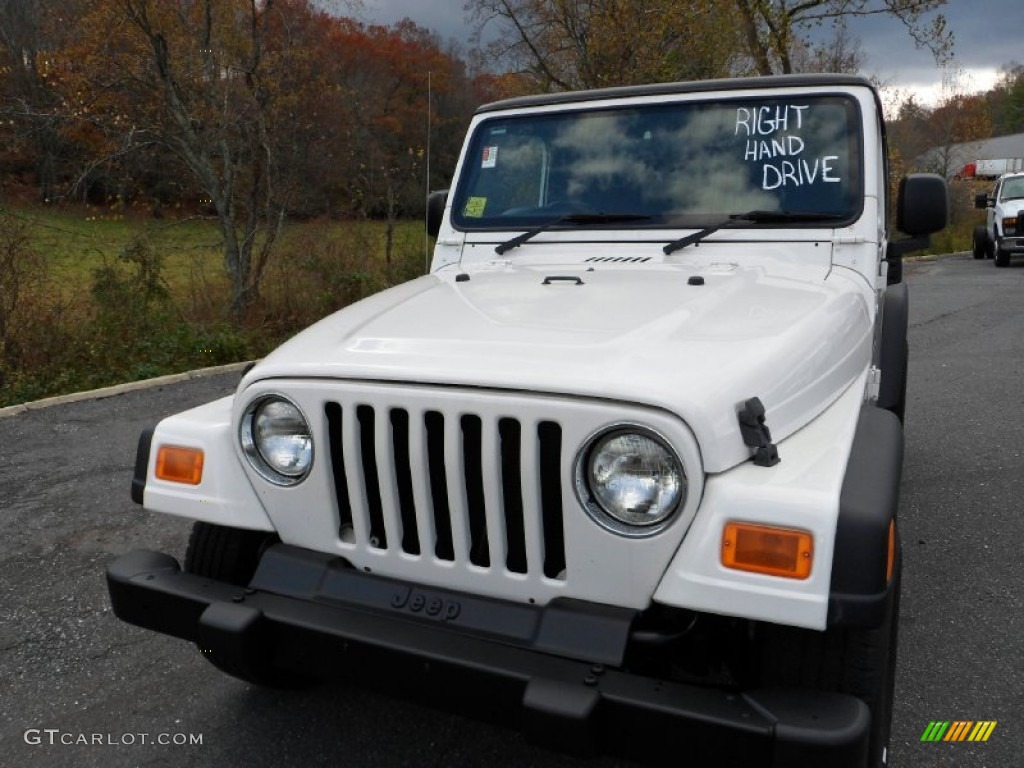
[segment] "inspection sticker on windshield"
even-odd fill
[[[498,146],[489,146],[483,148],[482,161],[481,168],[495,168],[497,163],[498,150]]]
[[[464,216],[471,218],[481,218],[484,214],[487,201],[487,197],[471,197],[467,199],[464,209]]]

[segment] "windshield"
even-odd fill
[[[853,99],[840,96],[807,96],[753,100],[745,99],[637,105],[596,110],[572,110],[487,119],[476,129],[453,205],[453,223],[460,229],[522,229],[561,218],[560,226],[580,226],[567,219],[574,214],[636,215],[630,227],[696,226],[754,210],[817,214],[807,219],[820,227],[823,213],[839,221],[855,219],[861,212],[863,193],[859,111]],[[777,219],[757,226],[780,226]]]
[[[1000,199],[1004,200],[1020,198],[1024,198],[1024,177],[1013,177],[1005,180],[1002,189]]]

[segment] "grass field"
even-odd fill
[[[76,297],[98,267],[114,262],[132,240],[143,238],[164,256],[164,276],[174,295],[182,299],[200,273],[207,280],[227,288],[228,284],[224,271],[221,235],[215,219],[210,216],[192,215],[158,220],[147,216],[119,214],[101,209],[80,207],[76,209],[19,209],[8,213],[28,225],[31,246],[48,260],[55,288],[68,298]],[[367,251],[370,263],[384,265],[385,225],[378,221],[361,220],[342,222],[307,222],[286,224],[279,246],[281,252],[294,256],[294,248],[314,237],[322,241],[346,240]],[[417,220],[400,223],[396,231],[396,250],[405,261],[413,258],[417,249],[423,254],[423,227]]]
[[[413,220],[396,226],[390,262],[386,257],[386,226],[376,221],[312,221],[286,224],[267,269],[260,299],[242,321],[230,317],[230,285],[224,268],[219,229],[212,217],[166,215],[163,219],[84,207],[57,209],[37,207],[6,210],[0,205],[0,224],[9,236],[0,243],[8,252],[0,256],[21,269],[7,270],[19,279],[0,278],[0,407],[41,397],[261,356],[286,338],[328,313],[369,294],[422,273],[425,269],[423,223]]]

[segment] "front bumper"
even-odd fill
[[[853,696],[776,688],[733,692],[657,680],[615,668],[624,656],[634,612],[580,601],[557,600],[542,608],[420,587],[359,572],[338,558],[278,544],[267,551],[247,589],[182,572],[172,556],[141,550],[117,558],[107,569],[108,586],[115,615],[129,623],[199,643],[217,666],[251,677],[266,669],[289,671],[299,676],[340,676],[472,716],[519,726],[534,743],[579,754],[612,753],[643,760],[725,767],[865,766],[870,715],[865,705]]]

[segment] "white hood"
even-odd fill
[[[762,266],[645,264],[640,266],[534,266],[508,265],[471,272],[468,280],[456,280],[454,270],[427,276],[377,295],[330,316],[286,343],[257,366],[242,383],[271,378],[355,378],[567,394],[644,404],[676,413],[696,433],[706,471],[718,472],[749,458],[751,451],[742,443],[737,420],[738,407],[750,397],[759,397],[767,409],[767,423],[776,441],[792,434],[832,402],[867,366],[871,351],[871,321],[864,295],[840,269],[813,268],[770,277]],[[696,274],[704,278],[702,286],[687,283]],[[573,277],[545,283],[547,277]]]

